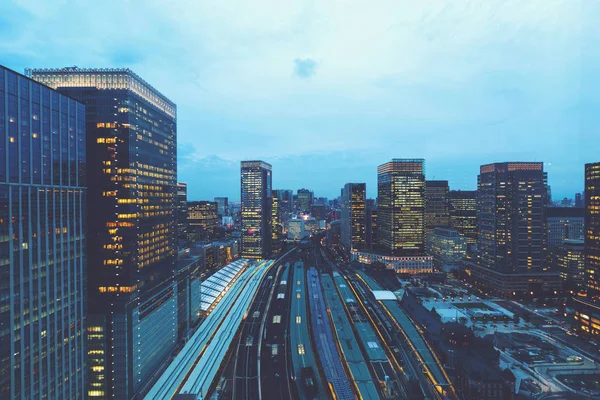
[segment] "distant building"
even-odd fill
[[[278,195],[279,195],[277,190],[273,190],[271,198],[271,218],[272,250],[274,254],[279,254],[282,248],[283,242],[282,235],[283,237],[282,212]]]
[[[551,253],[551,266],[554,271],[559,272],[564,284],[563,286],[566,290],[576,294],[584,289],[585,268],[584,255],[584,240],[571,240],[567,239],[562,243],[555,245]]]
[[[300,218],[293,218],[288,221],[288,239],[293,240],[300,240],[306,236],[309,234],[305,234],[304,224],[304,220]]]
[[[548,207],[546,210],[546,230],[548,247],[548,251],[552,250],[555,245],[562,244],[564,240],[583,240],[584,236],[584,209],[572,207]]]
[[[293,191],[288,189],[283,189],[285,190],[278,190],[278,196],[282,212],[286,213],[290,213],[292,212],[294,207],[293,200]]]
[[[233,217],[229,216],[223,216],[221,220],[221,225],[226,228],[230,228],[234,225],[234,221]]]
[[[585,164],[585,235],[584,242],[585,264],[585,295],[575,297],[574,307],[575,311],[574,318],[576,331],[594,338],[597,342],[600,338],[600,210],[600,162]]]
[[[377,237],[377,233],[378,229],[377,222],[378,211],[377,206],[374,201],[371,199],[366,201],[365,221],[366,243],[366,249],[373,249],[374,245],[376,247],[378,242]]]
[[[478,227],[477,220],[477,191],[456,191],[454,190],[449,192],[449,207],[450,227],[457,230],[460,233],[464,235],[468,244],[477,244],[477,231]]]
[[[271,256],[272,250],[272,242],[271,225],[272,215],[271,210],[272,198],[272,166],[264,161],[241,161],[241,200],[242,204],[241,217],[242,245],[242,257],[252,259],[265,259]]]
[[[448,181],[442,180],[427,180],[425,193],[426,195],[425,222],[426,232],[432,232],[437,227],[450,227],[449,202],[449,190]]]
[[[297,211],[302,212],[310,212],[310,209],[313,203],[313,192],[307,189],[298,189],[297,194],[297,200],[296,207]]]
[[[356,261],[367,266],[371,265],[374,263],[381,263],[388,269],[393,270],[399,274],[417,274],[432,273],[433,271],[432,256],[394,256],[369,252],[353,251],[351,254],[351,260]]]
[[[188,202],[188,212],[187,216],[188,230],[188,239],[191,243],[212,237],[218,224],[218,218],[217,214],[218,210],[218,206],[216,202],[204,201],[194,201],[192,202]]]
[[[319,223],[320,222],[313,218],[309,218],[305,220],[304,221],[304,236],[309,236],[315,234],[320,230]]]
[[[433,257],[433,266],[439,271],[449,272],[458,270],[460,263],[466,255],[467,247],[466,242],[466,238],[453,229],[447,228],[437,228],[428,235],[427,243],[428,249],[428,254]]]
[[[466,271],[476,285],[488,291],[504,296],[527,296],[555,295],[561,291],[561,279],[556,272],[544,272],[546,262],[545,253],[545,214],[547,197],[546,176],[541,162],[505,162],[485,165],[481,166],[478,181],[478,251],[477,263],[469,263]]]
[[[315,219],[320,220],[325,220],[327,217],[327,209],[326,205],[322,204],[313,204],[311,207],[310,213]]]
[[[221,218],[225,216],[228,216],[229,212],[229,210],[228,197],[215,197],[213,201],[217,203],[218,210],[218,214],[219,218]]]
[[[575,207],[579,208],[583,208],[584,207],[584,203],[583,198],[581,193],[576,193],[575,198]]]
[[[349,253],[352,249],[361,250],[365,249],[366,245],[365,218],[365,207],[366,183],[347,183],[342,190],[341,219],[341,243]]]
[[[425,254],[425,175],[423,159],[395,159],[378,167],[378,236],[379,244],[383,250],[394,256],[420,256]]]
[[[177,211],[177,236],[178,240],[187,240],[187,183],[177,183],[176,203]]]
[[[0,65],[0,361],[0,398],[5,399],[86,399],[85,374],[85,361],[87,357],[85,342],[87,308],[86,303],[86,244],[90,244],[85,216],[94,211],[87,206],[85,109],[83,104]]]

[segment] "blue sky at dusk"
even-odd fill
[[[448,179],[452,189],[475,189],[479,164],[500,161],[545,161],[554,198],[571,197],[583,188],[583,163],[600,161],[600,26],[594,18],[600,11],[600,3],[593,0],[535,0],[435,1],[393,0],[221,1],[111,0],[95,1],[7,0],[0,2],[0,63],[22,73],[25,67],[129,67],[178,104],[179,180],[188,183],[189,198],[196,200],[223,196],[239,199],[239,161],[245,159],[262,159],[273,164],[273,188],[311,188],[319,196],[336,197],[345,182],[367,182],[368,196],[376,197],[376,167],[392,158],[426,158],[428,179]]]

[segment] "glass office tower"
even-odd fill
[[[176,197],[177,211],[177,237],[178,241],[183,241],[187,240],[187,184],[179,182],[177,185],[177,193]]]
[[[432,232],[437,227],[449,227],[450,222],[449,211],[449,188],[448,181],[442,180],[426,180],[426,198],[425,221],[426,232]]]
[[[159,369],[174,347],[177,339],[177,299],[174,278],[177,251],[176,240],[177,225],[175,199],[176,189],[176,105],[129,69],[79,69],[74,67],[59,69],[39,69],[27,70],[31,77],[86,104],[88,199],[88,331],[88,397],[128,399],[139,393]]]
[[[272,183],[272,169],[271,165],[263,161],[241,161],[241,201],[242,205],[241,216],[242,238],[242,258],[263,259],[268,258],[272,252],[271,242],[272,240],[271,225],[272,217],[271,209]]]
[[[450,227],[456,230],[465,236],[468,244],[477,244],[477,191],[466,191],[454,190],[449,192],[449,207]]]
[[[366,247],[366,216],[365,212],[366,204],[366,183],[348,183],[342,188],[341,221],[341,243],[349,253],[353,250],[364,250]]]
[[[380,246],[391,255],[408,256],[417,256],[425,254],[425,182],[424,159],[394,159],[391,162],[378,166],[378,238]]]
[[[0,399],[84,399],[84,366],[85,354],[84,341],[85,255],[86,165],[85,142],[85,108],[82,104],[24,76],[0,66]]]

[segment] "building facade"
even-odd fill
[[[242,257],[253,259],[265,259],[271,256],[272,250],[271,215],[272,179],[272,166],[264,161],[241,161],[241,201],[242,205],[241,214],[242,246]]]
[[[342,190],[341,219],[341,243],[349,253],[352,249],[361,250],[366,248],[365,206],[366,196],[366,183],[347,183]]]
[[[0,65],[0,398],[5,399],[85,399],[85,354],[86,220],[86,177],[85,108],[83,104]]]
[[[426,232],[432,232],[437,227],[449,227],[450,223],[449,208],[449,190],[448,181],[442,180],[426,180],[426,195],[425,222]]]
[[[280,203],[280,205],[282,212],[287,213],[291,213],[293,209],[293,191],[288,189],[283,189],[285,190],[278,190],[278,196]]]
[[[447,228],[441,228],[437,227],[433,232],[428,233],[427,245],[428,249],[428,254],[432,256],[434,267],[439,271],[449,272],[458,270],[460,264],[466,255],[467,247],[466,242],[466,238],[453,229]]]
[[[280,205],[279,194],[277,190],[273,190],[271,198],[271,232],[272,250],[275,255],[281,252],[283,244],[283,234],[282,211]]]
[[[449,211],[450,227],[457,230],[460,233],[464,235],[468,244],[476,244],[478,235],[477,232],[478,228],[477,209],[477,191],[456,191],[454,190],[449,192]]]
[[[188,241],[192,243],[201,240],[211,238],[218,224],[218,205],[216,202],[204,201],[196,201],[192,202],[188,202],[187,222],[188,230]]]
[[[298,189],[297,194],[297,198],[296,207],[297,211],[302,212],[306,212],[306,213],[310,212],[311,207],[313,203],[313,192],[307,189]]]
[[[177,207],[177,237],[178,241],[185,241],[187,238],[187,184],[178,182],[177,185],[176,201]]]
[[[406,257],[402,256],[396,256],[369,252],[353,251],[350,257],[352,261],[356,261],[367,266],[376,263],[381,263],[388,269],[393,270],[399,274],[425,274],[433,272],[433,258],[430,256],[410,256]]]
[[[177,258],[176,234],[177,230],[176,205],[177,178],[176,149],[176,105],[129,69],[80,69],[74,67],[59,69],[35,69],[27,71],[32,78],[80,101],[86,105],[86,129],[88,200],[88,228],[87,247],[88,297],[87,332],[88,379],[87,398],[131,398],[153,379],[153,373],[167,359],[177,342],[177,306],[174,274]]]
[[[575,298],[575,322],[575,328],[581,333],[589,336],[598,341],[600,337],[600,162],[585,164],[585,191],[584,195],[585,207],[585,230],[584,247],[585,259],[584,294]]]
[[[378,210],[374,200],[369,198],[366,203],[365,220],[366,242],[366,249],[373,249],[374,245],[376,247],[378,242],[377,235],[378,228],[377,227],[377,222]]]
[[[546,212],[546,231],[548,247],[548,251],[552,251],[555,246],[561,244],[566,240],[583,240],[584,236],[584,209],[572,207],[547,207]]]
[[[228,216],[229,212],[229,210],[228,197],[215,197],[213,202],[216,202],[218,207],[218,216],[221,218],[225,216]]]
[[[573,294],[581,293],[584,288],[585,267],[584,256],[584,244],[583,240],[571,240],[567,239],[560,244],[555,245],[551,253],[551,266],[554,271],[559,272],[564,284],[563,288]]]
[[[406,256],[420,256],[425,254],[425,175],[423,159],[395,159],[378,167],[378,240],[382,249],[391,255]]]

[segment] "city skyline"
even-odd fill
[[[311,188],[318,195],[332,198],[347,181],[367,182],[367,197],[375,197],[376,165],[392,158],[424,158],[427,162],[427,179],[448,180],[452,189],[474,190],[479,165],[507,161],[544,161],[555,199],[583,191],[583,163],[594,161],[594,148],[583,144],[593,140],[596,101],[591,90],[598,77],[599,54],[593,45],[600,32],[592,23],[596,5],[589,2],[555,2],[550,5],[531,1],[473,7],[469,1],[441,8],[425,4],[375,8],[365,4],[347,2],[293,7],[275,6],[255,8],[262,11],[245,13],[244,6],[174,3],[168,9],[119,4],[119,17],[113,16],[114,2],[99,7],[75,3],[48,7],[32,2],[8,3],[0,6],[3,17],[0,32],[3,64],[22,74],[24,68],[42,66],[119,67],[130,68],[179,105],[179,180],[188,183],[191,201],[226,196],[237,201],[237,171],[240,160],[257,158],[269,161],[278,172],[273,188]],[[156,22],[159,30],[139,32],[126,22],[134,17]],[[397,23],[403,17],[410,21],[427,21],[427,25]],[[74,22],[68,26],[58,23],[63,17]],[[128,37],[128,44],[117,45],[122,37]],[[305,172],[302,177],[294,176],[299,167]],[[529,20],[527,9],[538,17]],[[42,34],[51,28],[55,35]]]

